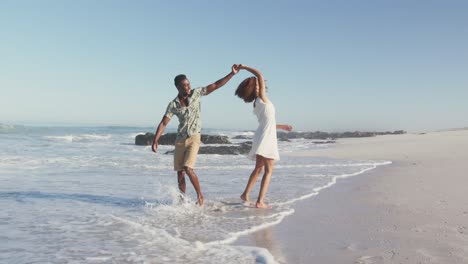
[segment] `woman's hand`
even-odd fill
[[[277,129],[281,129],[289,132],[292,131],[293,127],[291,125],[285,124],[283,125],[277,125]]]

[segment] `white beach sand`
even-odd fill
[[[393,164],[383,166],[358,176],[339,180],[337,184],[321,192],[318,196],[299,202],[295,206],[295,213],[273,228],[266,229],[241,239],[236,243],[260,246],[269,249],[280,263],[468,263],[468,130],[420,134],[391,135],[368,138],[339,139],[335,145],[328,149],[321,149],[311,152],[293,154],[353,159],[391,160]]]

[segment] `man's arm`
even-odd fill
[[[230,73],[221,79],[207,86],[206,92],[205,95],[207,95],[214,91],[215,90],[223,86],[237,73],[239,69],[239,65],[235,64],[234,64]]]
[[[158,126],[157,131],[156,129],[154,140],[152,146],[152,151],[156,153],[158,146],[158,141],[160,137],[161,136],[170,120],[170,118],[166,116],[164,116]]]

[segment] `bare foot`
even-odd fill
[[[247,195],[243,193],[240,197],[241,199],[242,200],[246,202],[249,202],[249,199]]]
[[[240,196],[241,200],[245,201],[243,202],[244,206],[253,206],[253,204],[249,199],[247,195],[243,194]]]
[[[183,193],[179,193],[178,200],[179,204],[185,203],[185,195]]]
[[[266,204],[262,202],[262,203],[257,202],[256,205],[257,208],[266,209],[270,209],[273,207],[271,206]]]

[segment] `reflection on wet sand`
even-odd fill
[[[255,242],[255,246],[265,248],[274,256],[275,260],[279,263],[287,263],[285,256],[284,256],[280,245],[275,239],[273,233],[273,229],[272,227],[268,227],[266,228],[258,231],[254,233],[251,237],[252,237],[254,242]]]

